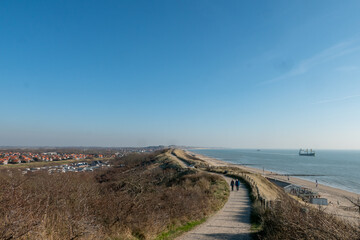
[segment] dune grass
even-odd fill
[[[323,210],[308,206],[302,204],[287,194],[281,189],[269,181],[265,178],[258,174],[252,174],[238,168],[230,167],[209,167],[209,171],[226,174],[228,176],[240,179],[248,189],[252,203],[252,210],[251,217],[252,225],[251,229],[255,232],[252,237],[255,239],[267,240],[302,239],[306,240],[317,239],[331,240],[342,239],[347,240],[360,239],[360,225],[355,225],[338,218],[331,214],[327,213]],[[260,203],[259,198],[269,198],[272,202],[271,206],[266,208]]]
[[[134,154],[112,161],[113,168],[86,173],[55,173],[50,175],[45,171],[41,171],[24,175],[15,169],[3,169],[0,173],[0,239],[120,239],[124,240],[143,239],[155,239],[163,232],[162,240],[168,238],[191,228],[220,208],[228,198],[228,187],[226,183],[221,177],[191,169],[184,169],[171,159],[165,157],[163,151],[150,154]]]
[[[181,226],[176,227],[172,226],[169,230],[162,233],[155,238],[155,240],[170,240],[175,238],[186,232],[187,232],[191,230],[197,226],[205,222],[207,218],[201,218],[203,219],[192,221],[191,221]]]

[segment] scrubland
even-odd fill
[[[339,239],[346,240],[353,240],[360,239],[360,230],[359,225],[355,225],[340,219],[331,214],[327,213],[322,209],[307,206],[303,206],[291,198],[287,198],[276,202],[270,208],[264,209],[258,205],[255,211],[259,215],[262,226],[262,230],[256,235],[257,239],[271,240],[294,239],[304,239],[335,240]]]
[[[46,172],[31,173],[24,175],[17,169],[3,170],[0,174],[0,239],[164,239],[171,238],[181,231],[186,226],[199,222],[220,208],[229,196],[228,187],[221,177],[211,174],[200,172],[195,169],[185,169],[180,167],[178,163],[165,156],[164,151],[150,154],[134,154],[119,159],[113,160],[111,169],[82,173],[59,173],[50,175]]]
[[[204,221],[205,218],[221,208],[228,196],[228,187],[221,177],[205,172],[215,172],[241,179],[248,188],[252,203],[253,238],[266,240],[279,239],[360,239],[360,225],[344,221],[316,206],[299,202],[289,196],[281,189],[259,174],[251,173],[238,167],[214,166],[205,160],[177,149],[172,149],[150,154],[135,154],[113,160],[111,169],[82,173],[60,173],[50,175],[46,172],[39,172],[22,175],[18,169],[5,169],[0,172],[0,239],[155,239],[170,239]],[[183,164],[194,167],[185,168]],[[268,204],[264,205],[264,199]]]
[[[307,240],[319,239],[328,240],[335,240],[339,239],[346,240],[353,240],[360,239],[360,223],[356,224],[341,219],[332,214],[325,212],[325,208],[310,204],[298,201],[286,193],[279,187],[269,181],[265,178],[258,174],[251,173],[243,169],[236,167],[210,167],[206,170],[213,172],[222,173],[234,178],[238,178],[247,186],[252,202],[252,211],[251,216],[254,232],[253,239],[270,240],[302,239]]]

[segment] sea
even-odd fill
[[[229,149],[192,149],[189,151],[200,154],[230,163],[237,164],[260,169],[263,169],[281,174],[286,174],[315,182],[317,179],[318,183],[360,194],[360,150],[317,150],[315,157],[307,156],[299,156],[298,150],[285,150]]]

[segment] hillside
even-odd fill
[[[253,235],[255,239],[267,239],[271,240],[276,239],[322,239],[326,240],[333,239],[360,239],[360,225],[342,219],[332,214],[326,212],[325,209],[315,205],[305,204],[301,201],[296,200],[279,187],[274,184],[260,174],[255,172],[251,172],[246,168],[195,154],[191,155],[191,153],[177,150],[175,154],[181,155],[189,161],[193,161],[206,166],[204,170],[211,172],[221,173],[227,176],[240,179],[248,188],[252,201],[252,222],[254,229],[258,231]]]
[[[23,175],[17,170],[3,170],[0,175],[0,239],[155,239],[159,234],[171,231],[172,233],[163,236],[174,236],[180,232],[181,226],[188,224],[192,225],[200,221],[221,207],[227,199],[228,193],[228,186],[222,178],[217,176],[182,167],[176,160],[171,158],[168,151],[161,151],[150,154],[133,154],[125,157],[112,160],[112,168],[95,172],[77,173],[59,173],[50,175],[46,172],[39,172]]]

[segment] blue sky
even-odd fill
[[[0,146],[136,146],[168,144],[246,148],[294,148],[307,147],[317,149],[360,149],[360,1],[137,1],[5,1],[0,2]]]

